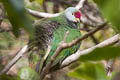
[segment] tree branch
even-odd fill
[[[62,63],[60,68],[62,68],[69,65],[74,62],[78,60],[79,59],[81,55],[89,54],[91,52],[95,49],[101,47],[107,46],[115,43],[119,41],[120,34],[118,34],[114,36],[113,37],[106,40],[102,42],[97,45],[90,48],[86,49],[82,51],[78,50],[75,54],[73,54],[65,59]]]
[[[0,75],[7,73],[14,64],[20,59],[21,59],[21,58],[26,51],[27,53],[28,45],[25,45],[23,48],[18,51],[16,55],[5,67],[3,67],[5,68],[0,71]]]
[[[82,8],[86,0],[80,0],[78,4],[77,4],[75,8],[78,9]]]
[[[26,9],[28,12],[30,14],[36,17],[41,18],[42,17],[47,18],[59,16],[61,13],[58,13],[54,14],[41,12],[36,11],[29,9],[26,8]],[[84,3],[86,0],[80,0],[78,4],[75,8],[79,9],[83,7]]]
[[[30,14],[36,17],[41,18],[42,17],[47,18],[59,16],[61,13],[58,13],[54,14],[41,12],[36,11],[29,9],[26,8],[26,9],[28,12]]]

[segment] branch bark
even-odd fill
[[[16,62],[20,59],[21,59],[21,58],[26,51],[27,53],[28,45],[25,45],[23,48],[18,51],[16,55],[5,67],[3,67],[5,68],[0,71],[0,75],[7,73]]]
[[[76,61],[80,58],[81,55],[89,54],[91,52],[95,49],[100,47],[104,47],[115,43],[119,41],[120,34],[118,34],[114,36],[113,37],[106,40],[102,42],[97,45],[90,48],[86,49],[82,51],[78,50],[75,54],[73,54],[65,59],[62,63],[60,68],[66,67],[67,66]]]
[[[26,9],[28,12],[30,14],[36,17],[41,18],[42,17],[47,18],[59,16],[61,13],[58,13],[54,14],[41,12],[36,11],[29,9],[26,8]]]

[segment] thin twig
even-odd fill
[[[93,35],[90,36],[92,40],[95,44],[99,44],[100,43],[98,39]]]
[[[18,51],[16,55],[5,67],[3,67],[5,68],[0,71],[0,75],[7,73],[11,68],[23,55],[27,50],[28,49],[28,45],[25,45],[23,48]]]
[[[99,42],[95,37],[94,35],[90,35],[90,36],[92,40],[95,44],[98,44]],[[90,32],[90,29],[89,29],[87,24],[84,24],[84,28],[85,28],[87,32]]]
[[[118,34],[102,42],[97,45],[90,48],[86,49],[82,51],[78,50],[75,54],[73,54],[65,59],[62,63],[60,68],[61,68],[65,67],[78,60],[82,54],[83,55],[88,54],[95,49],[100,47],[104,47],[109,45],[114,44],[119,41],[119,39],[120,35]]]

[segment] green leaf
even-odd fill
[[[16,36],[20,35],[19,34],[19,28],[21,28],[21,27],[25,29],[25,30],[31,34],[32,34],[33,30],[32,25],[30,19],[29,19],[25,9],[24,6],[24,1],[22,0],[2,0],[2,4],[3,3],[8,15],[8,17],[13,27],[13,31]]]
[[[38,74],[33,70],[29,67],[23,67],[23,69],[22,67],[18,73],[18,76],[23,80],[39,80],[40,79]]]
[[[108,80],[107,77],[107,75],[106,75],[104,67],[99,63],[94,64],[89,62],[85,62],[87,63],[83,63],[72,72],[69,72],[68,75],[75,78],[82,80]]]
[[[87,54],[81,56],[79,60],[82,61],[90,61],[103,60],[107,60],[113,58],[119,57],[120,55],[120,47],[114,47],[108,46],[106,47],[98,48]]]
[[[14,76],[4,75],[0,75],[0,80],[21,80],[18,76]]]
[[[112,23],[114,27],[113,27],[115,30],[120,32],[120,23],[119,25],[120,17],[119,15],[120,11],[120,0],[94,0],[98,5],[100,8],[103,14],[107,19],[109,21]]]

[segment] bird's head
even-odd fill
[[[66,19],[72,22],[78,23],[79,21],[80,23],[81,16],[82,16],[80,11],[77,9],[73,7],[70,7],[65,10],[65,15]]]

